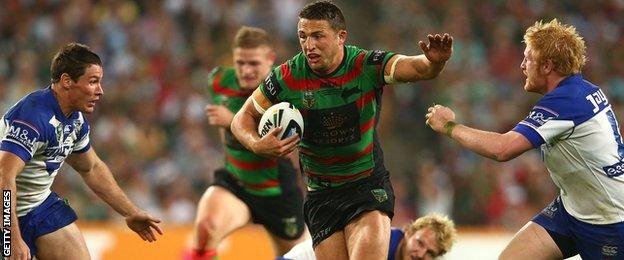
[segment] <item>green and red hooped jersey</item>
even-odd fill
[[[300,53],[290,60],[273,70],[260,86],[261,91],[272,103],[289,102],[301,110],[304,120],[304,132],[300,147],[300,158],[304,172],[308,177],[308,187],[315,189],[323,189],[335,187],[360,179],[380,171],[385,171],[381,149],[375,131],[381,107],[381,96],[384,84],[383,73],[388,61],[395,53],[380,51],[369,51],[353,46],[345,46],[345,54],[342,62],[338,69],[330,75],[320,76],[314,73],[310,68],[303,53]]]
[[[230,129],[226,129],[225,134],[225,168],[239,180],[246,191],[254,195],[261,196],[274,196],[282,194],[282,189],[279,182],[278,161],[252,153],[243,146],[233,135]],[[234,113],[241,109],[247,98],[251,95],[252,91],[241,89],[238,83],[236,76],[235,69],[230,67],[217,67],[209,74],[208,88],[213,104],[223,105]],[[281,174],[296,174],[295,172]]]

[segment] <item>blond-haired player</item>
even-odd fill
[[[624,146],[614,112],[605,95],[600,88],[583,78],[581,70],[586,61],[584,41],[573,26],[563,24],[555,19],[547,23],[537,22],[526,30],[523,40],[526,44],[521,69],[526,76],[525,91],[543,95],[527,116],[510,131],[504,134],[479,130],[455,123],[455,115],[451,109],[438,105],[428,108],[427,124],[437,132],[444,133],[465,147],[487,157],[500,161],[507,161],[533,148],[539,148],[546,166],[554,182],[560,190],[560,195],[521,229],[500,255],[500,259],[562,259],[578,254],[584,259],[624,259],[624,249]]]
[[[391,229],[389,249],[387,260],[419,260],[434,259],[443,255],[450,251],[457,237],[457,232],[454,224],[452,220],[445,216],[437,214],[430,214],[419,218],[402,229],[394,228]],[[312,246],[312,241],[308,240],[296,246],[288,253],[278,260],[314,260],[316,259]]]

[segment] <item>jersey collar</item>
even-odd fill
[[[46,101],[52,109],[56,118],[64,124],[67,125],[71,124],[73,120],[77,119],[79,115],[79,112],[75,111],[72,112],[68,118],[63,114],[62,110],[58,101],[54,95],[52,88],[51,90],[51,85],[47,85],[49,86],[44,90],[45,98]]]

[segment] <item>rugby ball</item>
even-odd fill
[[[296,133],[302,138],[304,128],[303,119],[301,114],[298,109],[288,102],[282,102],[272,106],[265,111],[260,120],[258,127],[258,134],[262,137],[267,134],[276,127],[282,126],[282,129],[277,137],[281,140],[293,135]]]

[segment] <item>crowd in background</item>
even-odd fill
[[[0,3],[0,109],[3,113],[23,95],[48,86],[50,61],[56,50],[67,42],[75,41],[87,44],[102,57],[104,64],[104,95],[94,114],[90,116],[92,145],[111,168],[121,186],[138,205],[171,223],[189,224],[194,220],[196,202],[212,180],[213,171],[223,165],[223,153],[216,129],[209,126],[203,109],[208,101],[206,87],[208,72],[217,65],[231,65],[231,40],[240,25],[258,26],[270,32],[278,51],[279,64],[299,52],[296,28],[298,10],[307,2],[300,0],[170,0],[160,1],[98,0],[7,0]],[[558,193],[542,163],[538,151],[529,152],[512,161],[501,163],[486,159],[464,149],[430,130],[424,123],[425,109],[434,102],[455,108],[460,123],[504,133],[527,115],[533,103],[540,97],[536,94],[524,94],[523,87],[525,78],[520,69],[524,47],[522,37],[525,29],[536,21],[556,18],[577,28],[586,41],[588,61],[583,72],[585,77],[603,88],[621,121],[624,116],[624,0],[549,1],[535,0],[468,0],[347,0],[335,1],[345,12],[349,34],[347,42],[368,49],[384,49],[412,55],[421,53],[417,43],[431,33],[449,32],[454,38],[454,54],[441,75],[433,80],[385,88],[381,121],[378,127],[387,167],[391,172],[397,200],[393,225],[401,226],[411,219],[432,212],[448,214],[460,225],[506,227],[515,229],[555,198]],[[53,189],[68,199],[82,220],[121,220],[85,186],[77,173],[65,166],[56,178]]]

